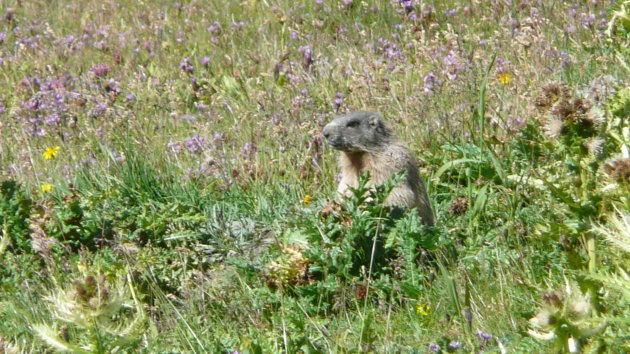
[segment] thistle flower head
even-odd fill
[[[605,163],[603,167],[604,171],[614,179],[618,181],[624,181],[630,183],[630,158],[617,158],[609,161]]]
[[[281,255],[277,257],[274,261],[267,265],[268,282],[275,287],[281,287],[285,285],[298,283],[307,276],[306,275],[310,261],[305,257],[299,247],[291,245],[283,245],[281,249]]]
[[[553,83],[548,85],[543,88],[542,92],[535,102],[535,105],[540,111],[545,112],[549,110],[552,106],[562,99],[568,97],[568,89],[566,85],[562,84]]]
[[[603,139],[597,138],[591,138],[586,141],[585,142],[585,146],[590,155],[595,156],[597,156],[601,154],[603,150],[603,147],[605,142]]]
[[[546,117],[543,127],[544,132],[545,131],[546,135],[552,138],[556,139],[560,137],[566,130],[564,123],[561,119],[559,119],[554,116]]]
[[[567,281],[564,291],[550,293],[544,297],[544,304],[538,314],[529,320],[531,328],[528,332],[532,337],[541,340],[555,340],[557,345],[569,351],[571,347],[577,348],[577,340],[588,337],[603,331],[606,327],[605,321],[597,326],[592,327],[592,305],[589,293],[584,293],[577,287]]]

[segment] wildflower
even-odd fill
[[[491,334],[483,332],[482,330],[477,330],[476,334],[479,339],[483,340],[484,343],[486,343],[491,339],[494,337]]]
[[[97,64],[92,67],[90,71],[97,77],[101,78],[102,77],[106,76],[111,70],[111,69],[108,65],[104,64],[100,63],[102,64]]]
[[[245,143],[241,150],[241,154],[244,155],[252,155],[256,153],[257,149],[256,145],[252,142],[249,142]]]
[[[179,65],[180,69],[184,71],[184,72],[191,73],[194,71],[194,67],[191,63],[191,61],[189,57],[185,57],[180,63]]]
[[[307,44],[307,46],[303,46],[299,47],[298,51],[303,55],[302,65],[304,69],[308,69],[313,63],[314,62],[312,50]]]
[[[436,353],[440,351],[440,346],[438,344],[434,343],[430,343],[429,346],[429,350],[433,352],[437,352]]]
[[[207,26],[207,31],[213,33],[218,33],[220,30],[220,24],[218,21],[214,21],[208,28]]]
[[[42,184],[40,188],[43,194],[49,192],[53,189],[53,185],[51,184]]]
[[[210,57],[206,56],[202,58],[201,61],[200,60],[202,66],[207,68],[209,65],[210,61]]]
[[[434,73],[430,71],[430,73],[426,75],[423,79],[424,84],[423,87],[425,92],[429,93],[433,93],[436,86],[437,86],[441,85],[442,81],[436,77]]]
[[[307,195],[304,196],[302,202],[306,205],[310,204],[311,202],[312,204],[313,198],[312,196],[307,194]]]
[[[205,149],[206,143],[206,139],[199,135],[197,135],[190,138],[186,138],[185,141],[185,145],[188,150],[189,151],[193,153],[197,153],[201,152],[204,147]]]
[[[55,157],[58,153],[60,149],[60,146],[53,146],[55,147],[50,147],[45,150],[43,154],[45,160],[49,160]]]
[[[333,100],[336,109],[338,110],[341,105],[343,102],[344,94],[342,93],[336,93],[334,97],[334,102]]]
[[[428,310],[428,305],[423,303],[419,302],[417,306],[416,307],[416,313],[421,316],[427,316],[429,315]]]
[[[172,153],[177,154],[181,151],[182,147],[180,143],[179,142],[175,142],[169,141],[166,145],[166,146],[170,151]]]
[[[456,350],[460,348],[461,348],[461,342],[457,341],[453,341],[448,344],[448,348],[451,350]]]
[[[299,247],[291,245],[282,245],[281,250],[282,254],[276,258],[277,259],[266,266],[268,274],[270,278],[268,282],[275,287],[280,287],[289,283],[298,283],[304,279],[308,270],[309,260],[303,255],[302,251]]]
[[[499,79],[501,83],[506,85],[510,82],[512,78],[512,74],[508,72],[504,72],[499,75]]]
[[[553,293],[545,297],[545,304],[539,313],[529,320],[532,329],[528,330],[528,334],[537,339],[542,340],[554,340],[557,346],[569,352],[579,352],[578,340],[600,333],[607,328],[607,322],[603,321],[598,325],[594,327],[589,327],[594,324],[590,319],[592,311],[592,307],[590,294],[583,294],[578,288],[573,286],[568,281],[564,292]]]

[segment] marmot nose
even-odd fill
[[[325,127],[322,132],[323,136],[327,139],[329,138],[330,134],[330,132],[325,128],[327,127]]]

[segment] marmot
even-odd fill
[[[323,128],[323,135],[329,144],[335,149],[342,151],[339,161],[342,176],[338,188],[338,194],[346,195],[349,187],[358,188],[358,179],[361,174],[366,171],[370,173],[369,185],[381,185],[399,171],[406,170],[406,178],[395,187],[385,201],[385,206],[416,208],[425,225],[434,226],[434,217],[424,183],[420,177],[416,158],[400,140],[394,136],[391,130],[377,113],[365,111],[358,111],[337,117]]]

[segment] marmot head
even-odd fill
[[[378,151],[391,142],[392,133],[383,120],[377,113],[365,111],[359,111],[335,117],[333,121],[325,126],[322,132],[328,143],[335,149],[347,152],[374,152]]]

